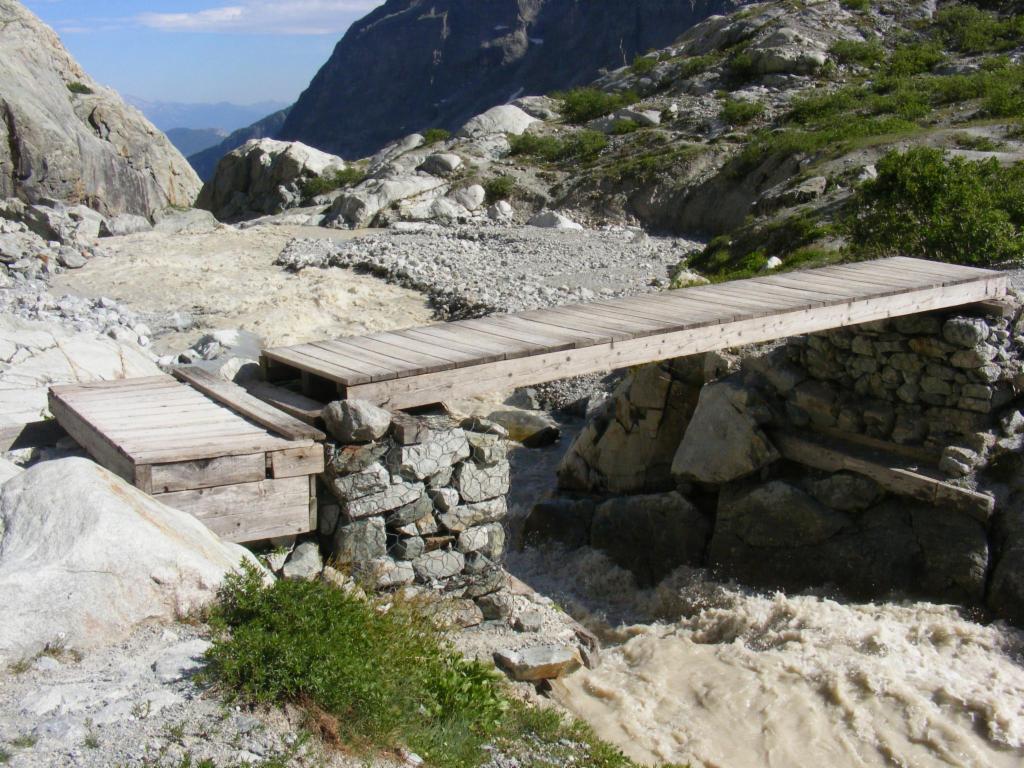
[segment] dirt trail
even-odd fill
[[[51,286],[54,295],[108,296],[149,317],[155,334],[153,350],[161,354],[183,350],[207,331],[236,328],[258,333],[268,346],[419,325],[432,321],[424,295],[344,270],[308,270],[296,275],[272,263],[289,239],[296,237],[354,238],[362,233],[301,227],[257,227],[243,230],[223,228],[204,234],[171,235],[150,233],[101,240],[111,257],[93,260],[83,268],[56,276]],[[196,324],[185,331],[161,330],[173,312],[188,312]]]

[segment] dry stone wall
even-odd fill
[[[364,401],[332,402],[323,413],[334,442],[328,444],[327,469],[323,475],[319,527],[327,557],[334,568],[352,573],[357,579],[381,590],[415,585],[463,601],[460,622],[466,624],[478,623],[485,615],[473,600],[490,607],[487,597],[505,587],[501,564],[505,543],[506,494],[510,486],[505,429],[481,419],[455,420],[446,415],[411,415],[389,412]]]
[[[800,588],[830,584],[853,596],[880,596],[895,592],[978,605],[984,604],[1019,622],[1024,621],[1024,426],[1023,401],[1024,323],[1016,299],[1001,304],[909,316],[789,339],[775,347],[678,359],[634,369],[588,423],[559,466],[560,495],[536,506],[525,526],[526,538],[553,538],[573,547],[589,544],[603,550],[645,583],[653,583],[681,564],[709,566],[758,586]],[[771,438],[779,432],[825,434],[832,440],[873,438],[915,457],[952,483],[995,496],[996,511],[986,522],[947,505],[933,505],[891,493],[861,473],[820,471],[784,459]]]

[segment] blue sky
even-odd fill
[[[290,102],[303,90],[350,24],[378,5],[382,0],[22,0],[29,8],[59,33],[64,44],[93,78],[128,95],[159,101],[251,103],[268,100]]]

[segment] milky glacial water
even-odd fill
[[[572,554],[528,550],[513,557],[514,566],[537,587],[561,598],[571,611],[606,634],[606,650],[598,670],[582,670],[556,686],[556,698],[637,761],[690,763],[695,768],[898,766],[1024,767],[1024,633],[1001,624],[984,625],[970,620],[954,607],[918,602],[845,603],[822,595],[757,594],[736,586],[716,583],[701,572],[680,570],[654,590],[636,591],[631,578],[597,553],[587,550]]]

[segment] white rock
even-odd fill
[[[24,469],[3,458],[0,458],[0,485],[22,473]]]
[[[88,651],[126,638],[136,625],[145,621],[174,621],[211,603],[224,576],[244,560],[256,561],[244,548],[220,540],[192,516],[164,505],[87,459],[70,458],[40,463],[0,486],[0,592],[4,597],[4,620],[0,625],[0,664],[37,653],[48,644],[59,642],[69,649]]]
[[[486,197],[486,193],[483,187],[479,184],[475,184],[470,186],[456,191],[452,196],[454,200],[468,211],[475,211],[481,207],[485,201]]]
[[[159,682],[164,683],[176,682],[190,676],[203,667],[204,663],[203,656],[211,646],[210,642],[200,639],[196,639],[173,646],[164,651],[152,666],[155,676]]]
[[[453,173],[463,165],[463,161],[457,154],[451,153],[436,153],[428,156],[418,169],[435,176],[447,176]]]
[[[555,679],[578,669],[583,665],[579,653],[576,649],[564,646],[535,646],[518,651],[507,650],[497,652],[494,657],[497,664],[504,669],[514,680],[536,682],[548,679]]]
[[[443,180],[429,175],[411,175],[384,179],[370,179],[338,197],[334,202],[326,220],[332,226],[342,225],[353,227],[364,227],[370,224],[379,212],[397,202],[433,193],[435,197],[443,194],[448,189]]]
[[[506,221],[511,220],[514,214],[514,209],[508,201],[501,200],[490,206],[487,211],[487,214],[490,219],[496,221]]]
[[[490,134],[506,134],[521,135],[532,125],[541,122],[517,107],[510,105],[500,105],[492,108],[468,121],[460,130],[457,135],[461,137],[473,137]]]
[[[583,230],[582,225],[578,224],[559,212],[551,211],[545,211],[530,218],[527,223],[531,226],[542,228],[550,228],[562,230]]]
[[[776,256],[771,256],[767,261],[764,268],[766,270],[775,270],[783,265],[782,259]]]

